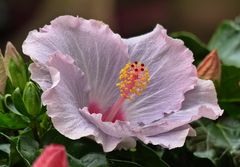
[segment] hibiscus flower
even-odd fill
[[[82,18],[70,16],[61,16],[39,30],[31,31],[23,44],[23,52],[31,57],[34,63],[30,65],[31,78],[40,85],[43,90],[42,98],[43,104],[47,106],[47,113],[51,119],[55,128],[62,134],[71,139],[86,137],[93,139],[102,145],[105,153],[117,148],[127,149],[136,146],[136,140],[140,140],[146,144],[150,143],[170,149],[183,146],[187,135],[194,135],[194,131],[188,124],[202,117],[213,119],[219,118],[223,111],[218,107],[215,89],[211,80],[198,80],[195,66],[192,64],[193,60],[192,52],[184,46],[182,41],[168,36],[165,29],[158,24],[152,32],[128,39],[122,39],[119,35],[112,32],[108,25],[96,20],[86,20]]]

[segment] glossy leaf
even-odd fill
[[[219,166],[221,164],[225,163],[226,166],[232,166],[233,160],[232,158],[236,157],[240,158],[240,154],[239,150],[240,146],[240,131],[239,126],[240,128],[240,122],[237,120],[227,118],[217,123],[212,123],[205,124],[199,121],[200,126],[201,127],[197,128],[198,136],[189,140],[187,145],[190,150],[194,152],[194,156],[195,155],[202,158],[206,158],[210,159],[213,163]],[[236,164],[234,165],[239,166],[240,162],[235,162]],[[228,154],[229,154],[233,157],[228,158]]]
[[[111,159],[109,159],[109,164],[110,162],[111,167],[144,167],[142,166],[141,165],[136,163],[136,162],[127,161],[123,160]]]
[[[11,137],[1,132],[0,131],[0,136],[8,140],[10,146],[4,151],[9,152],[8,157],[8,165],[9,167],[16,166],[25,166],[23,161],[21,157],[17,151],[16,147],[17,145],[18,137]]]
[[[225,113],[227,113],[232,116],[240,118],[240,79],[239,81],[240,75],[240,69],[235,67],[231,66],[222,65],[222,71],[221,80],[219,85],[217,85],[217,88],[218,100],[221,108],[224,109]]]
[[[21,136],[20,136],[17,143],[17,147],[16,148],[18,152],[24,160],[27,165],[28,166],[30,167],[33,162],[39,154],[38,149],[39,149],[39,145],[38,142],[33,139],[34,138],[28,135],[23,135]]]
[[[147,167],[157,166],[160,167],[169,167],[169,165],[160,158],[159,153],[158,153],[149,147],[144,144],[140,143],[138,143],[136,149],[137,150],[130,150],[126,151],[120,150],[122,151],[117,151],[117,150],[113,152],[108,154],[108,159],[115,159],[119,160],[128,161],[134,162],[142,166]]]
[[[208,46],[210,50],[217,49],[218,52],[220,57],[224,64],[228,65],[232,65],[240,68],[240,24],[236,23],[237,22],[226,20],[228,21],[224,21],[218,28],[212,37],[208,45]]]
[[[15,107],[12,101],[11,94],[6,94],[4,97],[4,105],[7,109],[8,110],[11,112],[12,112],[18,115],[21,115],[21,113],[19,113],[17,109]]]
[[[21,92],[19,88],[16,88],[12,94],[11,97],[13,103],[15,107],[18,111],[19,112],[24,115],[28,116],[30,114],[28,114],[25,106],[23,102]]]
[[[222,73],[220,85],[220,89],[218,91],[218,97],[220,101],[231,102],[240,102],[240,69],[232,66],[227,66],[223,65],[222,68]]]
[[[0,151],[7,153],[5,154],[10,154],[10,144],[0,144]]]
[[[75,165],[79,165],[77,166],[76,167],[80,166],[81,165],[83,167],[107,167],[108,165],[107,159],[106,159],[105,155],[97,153],[91,153],[89,154],[88,154],[82,157],[78,160],[75,159],[74,165],[73,165],[73,161],[71,159],[70,162],[69,161],[71,167],[75,167],[75,166]],[[76,164],[76,160],[77,162]]]
[[[16,138],[12,138],[10,141],[10,149],[9,162],[9,166],[25,166],[23,160],[22,162],[22,158],[18,152],[16,148],[17,148],[18,137],[14,137]]]
[[[22,129],[28,126],[28,122],[26,122],[26,120],[21,117],[21,116],[14,113],[0,113],[0,128],[15,129]]]
[[[177,163],[177,167],[215,167],[215,166],[209,159],[205,158],[198,157],[194,155],[193,154],[193,153],[188,150],[184,145],[183,147],[174,149],[172,150],[165,150],[163,155],[163,159],[172,167],[175,167]]]

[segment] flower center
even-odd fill
[[[103,121],[112,122],[114,122],[116,117],[119,113],[117,112],[121,111],[122,106],[125,100],[132,100],[135,95],[141,96],[140,95],[142,94],[143,90],[145,90],[147,85],[149,82],[149,75],[148,68],[142,63],[135,61],[137,62],[125,64],[125,68],[121,69],[119,78],[120,82],[116,84],[119,88],[120,92],[120,96],[108,112],[104,113],[103,117]]]

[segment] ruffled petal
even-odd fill
[[[158,135],[154,136],[149,136],[139,137],[139,139],[143,141],[145,144],[149,144],[150,143],[154,145],[160,145],[165,148],[172,149],[178,147],[182,147],[184,144],[187,136],[192,133],[191,131],[191,127],[187,125],[186,125],[170,131],[168,132],[162,133]]]
[[[38,83],[42,90],[44,91],[51,87],[52,83],[51,78],[51,76],[47,68],[46,67],[36,63],[32,63],[31,65],[30,63],[29,70],[31,74],[31,79],[37,83]]]
[[[118,97],[119,93],[116,87],[120,70],[128,61],[127,45],[124,44],[119,35],[113,33],[107,25],[99,21],[93,20],[86,20],[81,18],[70,16],[61,16],[52,21],[51,24],[44,27],[39,31],[35,30],[30,32],[23,44],[23,52],[31,57],[34,61],[44,65],[48,60],[50,55],[51,55],[57,51],[59,51],[65,55],[69,55],[74,59],[76,64],[85,74],[87,82],[91,89],[89,96],[91,101],[96,102],[106,108],[110,106]]]
[[[125,121],[118,121],[118,120],[113,123],[114,122],[103,122],[102,119],[102,114],[98,113],[100,114],[92,113],[91,115],[87,109],[88,108],[84,108],[79,112],[82,112],[80,113],[102,131],[107,134],[118,138],[125,138],[133,136],[133,134],[130,129],[130,125],[129,122]]]
[[[86,100],[88,96],[88,92],[85,88],[85,80],[83,72],[79,68],[75,66],[72,58],[68,56],[68,57],[58,53],[51,57],[48,63],[48,69],[50,73],[52,81],[52,85],[50,88],[43,92],[42,99],[44,105],[47,105],[47,113],[51,118],[54,126],[59,132],[68,137],[72,139],[76,139],[93,134],[95,132],[95,128],[93,125],[83,118],[78,109],[88,104]]]
[[[148,124],[161,118],[164,117],[164,114],[168,114],[179,110],[184,99],[184,93],[194,88],[197,80],[196,69],[192,64],[193,60],[192,52],[187,48],[186,48],[181,40],[174,39],[168,36],[165,29],[158,24],[155,29],[151,32],[147,34],[137,37],[132,38],[125,40],[129,47],[129,52],[131,61],[139,61],[145,64],[146,67],[148,67],[150,76],[150,82],[143,94],[137,97],[131,101],[126,104],[127,116],[130,122],[134,124]]]
[[[94,139],[98,143],[102,145],[105,152],[111,151],[117,147],[125,139],[121,138],[115,137],[105,133],[89,120],[86,116],[82,114],[84,111],[80,109],[88,103],[85,99],[88,99],[88,89],[86,89],[86,83],[83,72],[76,66],[75,66],[72,58],[68,56],[65,56],[60,53],[56,53],[56,54],[52,56],[48,62],[48,70],[49,70],[52,82],[52,86],[45,91],[42,96],[43,103],[47,106],[47,114],[51,117],[54,127],[62,134],[67,137],[71,139],[78,139],[82,137],[88,137]]]
[[[212,81],[208,80],[201,80],[199,79],[197,84],[195,88],[192,90],[186,93],[185,100],[182,107],[180,111],[175,113],[170,114],[152,124],[147,125],[144,127],[135,130],[138,131],[142,134],[147,136],[151,136],[167,132],[178,127],[182,126],[199,119],[203,117],[216,120],[219,116],[221,116],[223,112],[220,108],[217,102],[217,98],[214,85],[213,85]]]

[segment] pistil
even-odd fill
[[[116,84],[119,88],[120,92],[120,96],[116,102],[113,105],[107,114],[103,117],[103,121],[112,122],[115,118],[118,113],[122,109],[123,105],[126,100],[132,100],[135,95],[141,96],[143,90],[145,90],[147,85],[149,82],[149,75],[148,70],[143,63],[137,62],[133,62],[135,63],[129,63],[120,71],[120,75],[119,78],[120,82]]]

